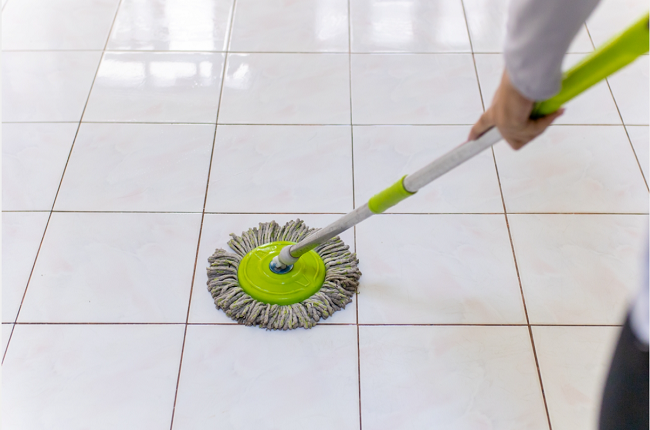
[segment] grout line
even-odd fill
[[[53,214],[57,198],[61,188],[62,184],[79,132],[85,112],[87,108],[92,91],[94,85],[103,60],[103,52],[105,51],[122,2],[122,0],[119,0],[117,5],[111,25],[107,34],[105,43],[92,81],[88,93],[78,124],[61,177],[49,214],[32,266],[14,321],[16,323],[23,305],[40,252]],[[2,358],[3,363],[9,348],[15,325],[14,325]]]
[[[470,127],[475,124],[463,123],[424,123],[418,124],[396,123],[322,123],[315,124],[299,123],[219,123],[217,125],[228,126],[299,126],[347,127],[351,125],[355,127]],[[176,125],[216,125],[212,122],[171,122],[167,121],[159,122],[131,121],[89,121],[83,120],[82,124],[127,124]],[[554,124],[550,127],[621,127],[625,125],[630,126],[648,126],[648,124],[637,124],[633,123],[627,124],[616,123],[600,124],[580,124],[576,123],[566,124]],[[2,124],[57,124],[78,123],[78,121],[3,121]]]
[[[470,49],[472,57],[475,73],[476,78],[483,111],[485,113],[485,103],[483,97],[479,76],[477,68],[474,49],[468,22],[467,18],[466,9],[464,4],[464,0],[461,0],[461,6],[463,10],[464,21],[465,21],[468,38],[470,45]]]
[[[622,324],[551,324],[543,323],[537,324],[533,323],[529,324],[523,323],[341,323],[323,322],[318,324],[319,327],[334,326],[382,327],[407,327],[411,326],[424,327],[529,327],[622,327]],[[234,322],[190,322],[186,323],[182,322],[2,322],[3,325],[97,325],[167,325],[208,326],[228,326],[237,327],[241,325]]]
[[[221,83],[215,123],[212,148],[206,182],[206,186],[198,238],[195,260],[188,303],[182,347],[172,412],[170,423],[170,430],[172,430],[175,416],[175,410],[177,401],[183,362],[184,350],[186,342],[189,319],[191,308],[193,289],[201,246],[201,241],[206,211],[212,165],[216,143],[216,139],[218,128],[218,121],[223,95],[223,89],[226,76],[227,65],[229,57],[228,52],[224,56],[224,62],[221,77]],[[228,29],[225,39],[226,46],[229,47],[231,42],[232,30],[234,19],[237,0],[233,0]]]

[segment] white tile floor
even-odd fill
[[[627,303],[640,280],[640,253],[648,222],[648,56],[568,104],[568,112],[544,136],[518,153],[500,144],[425,189],[411,199],[341,235],[359,254],[362,275],[359,295],[347,308],[310,331],[270,332],[236,325],[215,308],[205,286],[207,257],[229,237],[263,221],[303,218],[311,226],[324,226],[386,186],[461,142],[495,91],[501,69],[507,0],[41,0],[2,0],[3,295],[2,299],[3,428],[12,429],[365,429],[594,429],[603,378]],[[573,64],[648,8],[642,0],[604,0],[572,43],[566,64]]]

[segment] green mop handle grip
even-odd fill
[[[645,15],[620,34],[616,36],[587,56],[577,64],[564,73],[560,92],[550,99],[536,103],[530,118],[535,119],[555,112],[565,103],[589,88],[632,62],[649,51],[649,14]]]

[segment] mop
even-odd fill
[[[341,240],[338,235],[373,215],[381,213],[414,194],[422,187],[500,141],[502,137],[497,128],[493,127],[474,140],[466,142],[419,170],[403,177],[390,187],[373,196],[368,202],[322,229],[309,228],[302,220],[291,221],[280,227],[275,221],[260,224],[238,236],[232,233],[228,244],[234,254],[218,248],[209,259],[207,285],[216,306],[237,323],[274,330],[286,330],[301,327],[310,328],[350,303],[357,290],[361,273],[358,268],[358,259]],[[563,104],[649,51],[647,14],[626,30],[602,46],[564,73],[560,92],[550,99],[535,104],[531,118],[537,118],[556,112]]]

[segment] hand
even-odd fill
[[[504,71],[500,85],[489,108],[472,128],[468,139],[474,140],[491,127],[496,126],[503,137],[510,145],[515,150],[519,149],[542,133],[553,121],[564,113],[563,108],[554,113],[535,120],[529,119],[535,102],[524,97],[512,84],[506,72]]]

